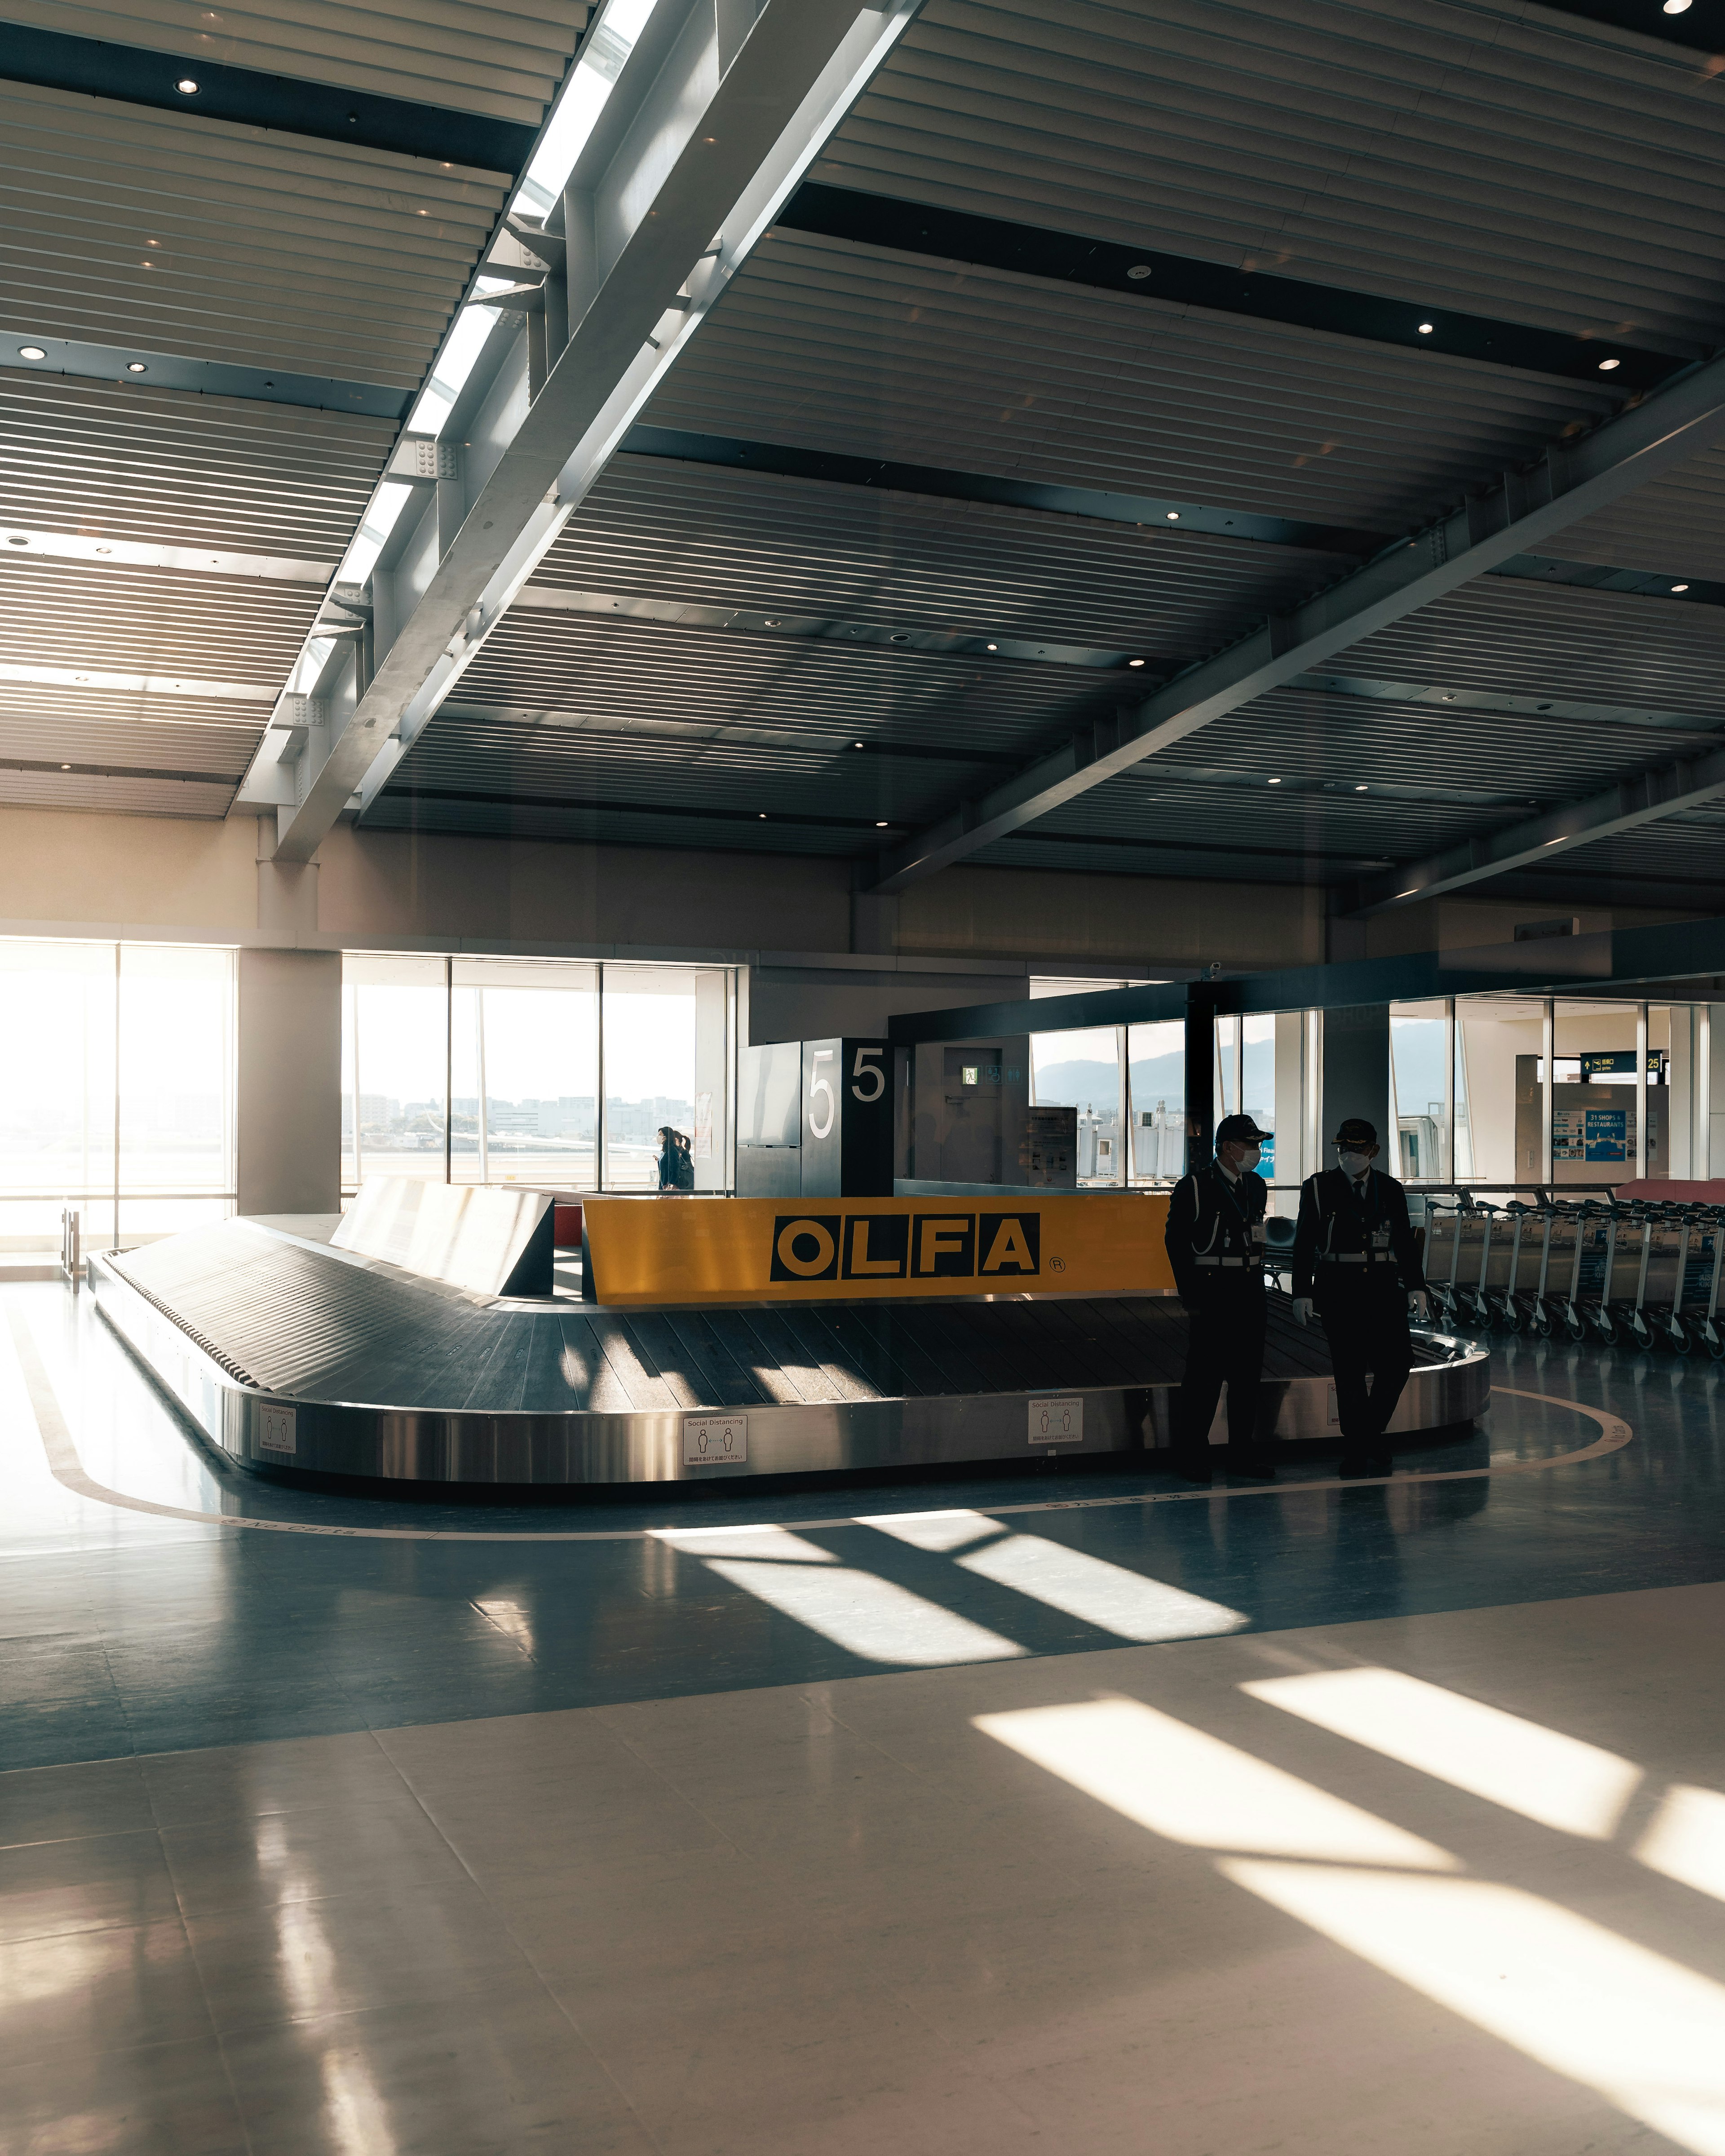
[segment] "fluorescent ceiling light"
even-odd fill
[[[413,408],[404,432],[438,438],[471,373],[497,317],[495,310],[470,303],[461,311],[435,362],[434,372]]]
[[[575,66],[553,110],[511,209],[542,221],[561,194],[652,11],[655,0],[610,0],[586,35]]]
[[[380,484],[358,531],[337,572],[336,582],[363,586],[367,582],[405,505],[414,491],[412,486],[387,480]]]

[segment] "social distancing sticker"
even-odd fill
[[[584,1207],[584,1238],[594,1300],[607,1305],[919,1297],[1009,1293],[1111,1295],[1171,1291],[1174,1284],[1163,1246],[1167,1194],[1096,1193],[1019,1200],[901,1199],[817,1199],[801,1210],[784,1199],[588,1199]]]

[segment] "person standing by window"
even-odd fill
[[[677,1134],[671,1126],[660,1126],[658,1131],[660,1150],[657,1165],[658,1173],[658,1189],[661,1194],[679,1188]]]

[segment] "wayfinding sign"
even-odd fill
[[[593,1298],[603,1305],[683,1304],[1006,1294],[1109,1295],[1169,1291],[1174,1285],[1163,1243],[1168,1204],[1166,1194],[1093,1194],[1018,1197],[700,1199],[595,1198],[584,1201],[583,1231]]]

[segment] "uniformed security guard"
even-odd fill
[[[1408,1320],[1411,1306],[1424,1317],[1429,1303],[1403,1184],[1372,1168],[1379,1150],[1375,1127],[1363,1118],[1348,1118],[1337,1130],[1337,1167],[1308,1178],[1302,1184],[1294,1251],[1294,1316],[1304,1326],[1316,1308],[1322,1319],[1332,1358],[1343,1448],[1340,1472],[1345,1477],[1389,1475],[1393,1463],[1384,1434],[1407,1381],[1412,1360]],[[1369,1393],[1364,1382],[1368,1369],[1375,1374]]]
[[[1270,1137],[1247,1115],[1225,1116],[1216,1127],[1216,1160],[1180,1181],[1171,1199],[1164,1240],[1189,1327],[1186,1366],[1174,1408],[1173,1466],[1185,1479],[1204,1484],[1211,1481],[1209,1433],[1224,1380],[1228,1387],[1229,1469],[1270,1479],[1276,1471],[1255,1439],[1267,1307],[1263,1264],[1267,1186],[1255,1173],[1261,1141]]]

